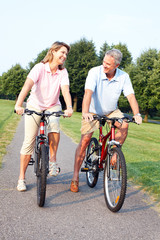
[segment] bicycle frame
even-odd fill
[[[46,144],[48,147],[48,138],[46,134],[45,133],[45,126],[46,128],[45,124],[45,120],[46,121],[44,116],[43,115],[40,121],[39,132],[39,133],[36,138],[36,143],[35,145],[36,149],[36,153],[38,153],[38,151],[39,145]]]
[[[112,122],[111,129],[106,135],[103,135],[103,125],[101,121],[100,120],[99,135],[99,143],[100,143],[102,147],[101,152],[101,156],[99,166],[99,168],[103,169],[103,164],[107,155],[108,148],[108,144],[106,145],[107,140],[109,137],[109,142],[113,141],[114,143],[119,144],[118,142],[115,142],[115,129],[116,127],[114,126],[114,122]]]

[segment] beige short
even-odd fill
[[[25,135],[22,147],[20,153],[26,155],[32,155],[34,148],[35,139],[38,133],[40,121],[41,117],[35,114],[31,115],[25,115],[25,127],[24,132],[25,130]],[[50,116],[48,120],[49,121],[47,127],[47,133],[54,132],[59,133],[60,131],[59,117]],[[55,111],[61,111],[61,106],[59,105],[57,105],[49,109],[46,110],[52,112]],[[34,110],[38,112],[43,112],[29,105],[28,105],[25,107],[31,110]]]
[[[88,134],[92,132],[93,132],[99,128],[99,121],[97,120],[87,122],[83,119],[82,118],[81,127],[81,134]],[[117,109],[111,113],[107,115],[106,116],[110,118],[114,117],[118,117],[120,118],[124,117],[123,113],[118,109]]]

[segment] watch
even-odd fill
[[[136,114],[136,115],[133,116],[141,116],[141,114],[139,113]]]

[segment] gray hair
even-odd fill
[[[105,54],[105,56],[108,55],[114,58],[115,59],[115,63],[116,65],[121,63],[123,55],[121,51],[117,49],[110,49],[112,50],[108,50]]]

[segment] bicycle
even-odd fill
[[[32,110],[26,109],[25,108],[24,113],[25,114],[30,115],[35,114],[41,117],[39,129],[39,133],[36,137],[34,152],[34,153],[30,160],[29,165],[34,165],[34,171],[37,178],[37,203],[39,207],[43,207],[45,202],[46,190],[47,176],[49,172],[49,148],[48,137],[46,133],[46,127],[48,123],[48,117],[52,115],[57,116],[55,117],[65,116],[64,112],[58,111],[60,112],[46,112],[48,111],[38,112]]]
[[[99,121],[99,137],[98,141],[95,137],[92,137],[86,151],[85,159],[84,164],[85,166],[81,168],[81,172],[86,172],[86,178],[88,186],[92,188],[96,186],[100,172],[104,170],[103,181],[105,202],[109,210],[113,212],[118,212],[121,208],[124,202],[126,194],[127,184],[127,174],[126,163],[124,155],[121,149],[121,144],[115,140],[115,122],[117,121],[122,124],[123,119],[126,119],[127,122],[134,122],[134,119],[129,119],[128,117],[120,118],[109,118],[105,116],[95,115],[94,114],[93,118]],[[111,129],[107,131],[107,135],[103,135],[102,127],[107,123],[105,122],[110,120],[111,125]],[[114,157],[114,165],[112,162],[112,157]]]

